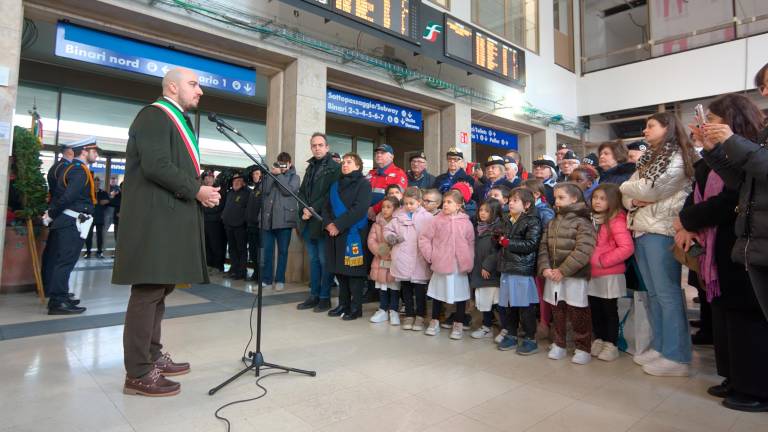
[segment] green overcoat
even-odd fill
[[[208,283],[204,239],[204,225],[201,207],[196,199],[200,184],[195,166],[177,129],[165,112],[158,108],[150,105],[141,110],[130,127],[127,147],[124,183],[120,213],[120,231],[117,244],[112,284],[171,284]]]

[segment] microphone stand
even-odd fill
[[[208,394],[212,396],[222,388],[236,380],[241,376],[252,370],[255,372],[255,376],[259,377],[262,368],[275,369],[282,370],[286,372],[293,372],[315,377],[316,371],[303,370],[266,362],[261,350],[262,310],[263,288],[261,275],[259,271],[257,279],[257,318],[256,341],[256,348],[255,352],[249,351],[247,357],[242,360],[251,362],[242,370],[217,386],[209,390]],[[247,151],[228,133],[227,128],[223,126],[220,122],[212,120],[217,124],[217,130],[232,142],[261,169],[268,176],[280,187],[287,192],[299,203],[309,210],[314,218],[322,221],[321,217],[299,197],[294,193],[285,185],[279,181],[273,173]],[[252,145],[242,134],[236,132],[238,136],[242,137],[245,141]],[[257,260],[256,267],[260,266]]]

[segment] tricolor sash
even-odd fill
[[[198,175],[201,173],[200,166],[200,155],[198,141],[196,136],[188,124],[181,111],[171,103],[164,100],[158,100],[151,105],[157,107],[167,114],[178,131],[184,143]]]

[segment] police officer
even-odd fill
[[[56,189],[58,179],[64,169],[70,164],[74,157],[74,151],[67,144],[61,147],[62,156],[51,166],[47,174],[47,180],[49,196],[49,203],[57,200]],[[49,235],[43,252],[42,259],[41,274],[45,295],[48,296],[49,292],[49,279],[54,262],[52,252],[55,248],[55,236],[51,236],[49,231]]]
[[[224,225],[227,237],[227,241],[229,246],[230,270],[223,276],[236,280],[241,280],[247,278],[247,254],[246,207],[249,200],[250,190],[246,187],[243,175],[239,172],[235,172],[232,177],[232,190],[226,195],[226,200],[222,214],[222,221]]]
[[[96,161],[98,157],[98,149],[95,138],[85,140],[70,144],[75,156],[71,163],[63,169],[58,178],[54,195],[56,199],[51,201],[45,218],[51,218],[50,229],[54,247],[52,251],[54,263],[49,278],[49,292],[48,315],[60,315],[79,314],[87,310],[73,302],[69,296],[69,276],[74,268],[93,220],[92,216],[96,202],[96,190],[93,177],[88,165]]]

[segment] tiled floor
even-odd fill
[[[489,431],[768,431],[768,414],[748,414],[726,410],[704,391],[715,382],[712,348],[697,349],[694,358],[695,375],[689,378],[658,378],[647,376],[625,354],[614,363],[595,361],[584,367],[547,359],[545,351],[527,358],[496,350],[489,340],[450,341],[446,331],[434,338],[382,324],[374,325],[364,320],[345,322],[308,311],[297,311],[293,303],[265,307],[263,326],[263,350],[267,361],[317,370],[316,378],[284,373],[262,380],[270,393],[260,400],[227,408],[221,413],[231,420],[235,431],[385,431],[454,432]],[[179,377],[183,391],[178,397],[157,399],[122,395],[122,326],[118,326],[0,341],[0,431],[225,431],[225,425],[212,414],[220,405],[261,394],[252,375],[244,376],[211,398],[207,391],[243,367],[239,360],[249,335],[249,311],[244,309],[165,320],[163,342],[176,359],[192,362],[192,373]],[[91,291],[82,292],[85,305],[102,304],[104,311],[117,312],[128,290],[108,285],[109,269],[79,271]],[[0,315],[6,323],[45,319],[33,309],[13,311],[29,300],[0,298]],[[180,290],[168,300],[177,303],[208,301]],[[249,285],[239,281],[234,287],[247,290]],[[368,304],[366,318],[376,306]],[[289,290],[300,291],[302,287],[290,285]]]

